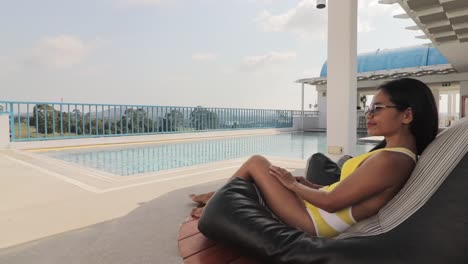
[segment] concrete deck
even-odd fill
[[[177,233],[182,222],[193,205],[187,197],[188,193],[212,190],[228,179],[246,158],[219,162],[146,174],[132,177],[122,177],[82,168],[73,164],[60,161],[22,150],[0,150],[0,235],[0,263],[30,263],[29,259],[36,263],[177,263]],[[305,166],[305,160],[292,160],[276,157],[269,157],[273,162],[290,170],[296,175],[301,175]]]
[[[100,223],[50,236],[4,249],[0,249],[0,263],[19,264],[31,263],[40,264],[63,263],[71,264],[96,263],[103,264],[108,263],[117,264],[166,263],[183,264],[182,258],[178,254],[177,238],[180,226],[193,205],[187,198],[187,193],[195,192],[199,193],[215,189],[225,181],[220,180],[212,183],[205,184],[174,191],[144,203],[140,203],[138,207],[121,217]]]

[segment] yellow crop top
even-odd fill
[[[356,223],[356,222],[352,215],[351,207],[346,208],[334,213],[329,213],[313,205],[306,201],[304,201],[308,212],[314,224],[317,236],[328,237],[333,237],[341,233]],[[331,185],[323,187],[319,190],[324,190],[328,192],[334,189],[339,183],[353,172],[365,160],[370,156],[381,151],[389,151],[400,152],[409,156],[416,162],[416,155],[411,151],[405,148],[383,148],[369,152],[368,152],[348,160],[344,164],[341,171],[341,175],[339,181]]]

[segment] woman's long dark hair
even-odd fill
[[[429,144],[436,136],[438,132],[438,112],[433,94],[428,86],[424,83],[418,80],[410,78],[401,78],[384,83],[377,88],[377,90],[381,90],[389,96],[391,102],[399,107],[398,110],[403,111],[409,107],[412,109],[413,119],[410,125],[410,130],[416,139],[417,154],[420,155]],[[385,140],[376,145],[373,150],[385,147],[386,143]]]

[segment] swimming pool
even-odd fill
[[[137,145],[122,147],[110,147],[95,149],[52,151],[44,152],[43,154],[54,158],[78,164],[82,166],[95,169],[122,176],[127,176],[144,173],[164,170],[239,158],[256,154],[297,159],[306,159],[316,152],[326,152],[326,133],[314,132],[315,133],[293,133],[236,137],[218,139],[200,140],[160,144]],[[357,153],[364,153],[372,148],[374,144],[357,144]]]

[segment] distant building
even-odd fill
[[[425,46],[415,46],[395,49],[380,49],[373,52],[358,54],[357,96],[356,100],[358,108],[358,124],[358,128],[364,128],[362,122],[359,122],[359,118],[364,116],[363,104],[360,98],[364,96],[368,99],[366,105],[370,104],[371,95],[375,92],[375,88],[383,82],[397,78],[406,77],[416,78],[426,83],[431,89],[435,97],[439,109],[441,126],[448,126],[455,120],[459,119],[462,107],[460,101],[460,89],[468,90],[468,72],[457,72],[440,52],[435,47]],[[317,91],[317,99],[319,115],[318,120],[318,128],[322,129],[326,128],[327,63],[325,62],[323,66],[319,77],[301,79],[296,82],[315,86]]]

